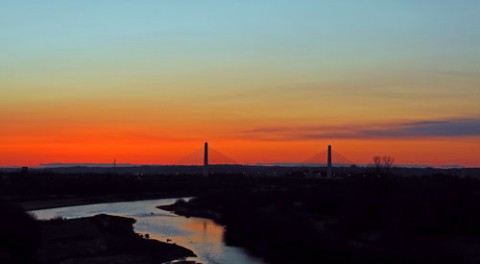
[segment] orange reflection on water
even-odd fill
[[[214,241],[219,243],[223,241],[223,238],[224,228],[221,226],[208,219],[194,218],[195,221],[191,221],[186,223],[185,228],[189,230],[195,231],[202,234],[202,237],[204,241]]]

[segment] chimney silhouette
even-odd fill
[[[327,178],[331,178],[333,176],[332,169],[332,150],[331,145],[328,145],[328,149],[327,166]]]
[[[208,166],[208,142],[205,142],[204,147],[204,158],[203,175],[205,177],[207,177],[209,173]]]

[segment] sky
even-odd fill
[[[32,166],[52,162],[79,163],[110,163],[115,159],[120,163],[173,164],[202,147],[203,141],[239,163],[301,162],[333,145],[334,150],[358,164],[369,164],[373,155],[391,155],[397,164],[407,164],[480,166],[480,2],[476,0],[447,1],[443,0],[341,0],[337,1],[303,0],[292,1],[276,0],[184,0],[136,1],[2,0],[0,8],[0,166]]]

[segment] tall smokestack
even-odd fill
[[[333,176],[332,169],[332,152],[331,145],[328,145],[328,150],[327,165],[328,163],[327,168],[327,177],[330,178]]]
[[[207,177],[209,173],[208,168],[208,142],[205,142],[204,147],[204,159],[203,176],[206,177]]]

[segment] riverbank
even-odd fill
[[[22,208],[26,211],[38,210],[74,206],[117,202],[138,201],[142,200],[165,199],[171,199],[184,197],[186,196],[168,194],[150,193],[138,193],[134,194],[123,194],[107,195],[88,197],[81,196],[59,197],[54,197],[49,199],[31,200],[18,201],[14,203]]]
[[[203,218],[212,220],[217,223],[223,225],[225,221],[222,221],[222,214],[213,210],[209,210],[205,208],[198,208],[192,203],[187,202],[181,198],[174,203],[169,205],[165,205],[157,206],[158,209],[164,210],[181,216],[188,217],[192,217]]]
[[[172,205],[157,207],[187,217],[198,217],[212,219],[225,227],[224,239],[228,245],[241,247],[271,263],[281,264],[318,262],[327,263],[419,263],[480,263],[480,195],[480,180],[446,177],[426,178],[354,179],[342,181],[319,182],[315,184],[285,186],[281,188],[241,188],[205,193],[187,202],[179,201]]]
[[[216,224],[209,220],[204,219],[180,217],[165,211],[157,210],[155,206],[162,205],[173,204],[177,199],[155,199],[149,200],[117,203],[95,204],[91,205],[66,207],[34,211],[32,213],[39,219],[49,219],[63,217],[67,219],[73,219],[92,216],[99,214],[106,214],[133,218],[137,221],[134,225],[135,232],[146,235],[148,233],[150,238],[165,242],[182,246],[192,250],[197,256],[194,260],[202,263],[263,264],[262,262],[248,255],[244,250],[226,245],[223,240],[224,228]]]
[[[69,264],[86,264],[105,263],[128,264],[136,264],[163,263],[197,256],[192,251],[183,247],[146,238],[146,235],[142,236],[133,232],[134,219],[107,215],[97,215],[97,216],[68,220],[58,219],[43,221],[38,221],[41,232],[41,241],[39,249],[35,258],[38,264],[56,263]]]

